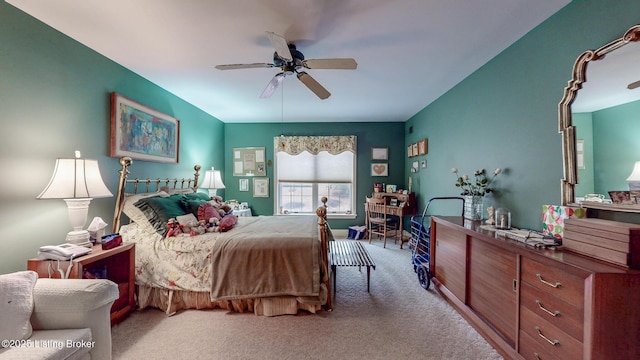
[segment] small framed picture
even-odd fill
[[[254,178],[253,181],[253,197],[269,197],[269,178]]]
[[[386,186],[386,192],[389,193],[395,193],[397,189],[397,187],[396,185],[388,184]]]
[[[418,142],[418,155],[424,155],[428,153],[428,147],[427,149],[428,144],[427,139],[422,139],[422,140]]]
[[[417,173],[419,170],[419,162],[417,161],[413,161],[412,163],[411,172],[413,173]]]
[[[392,198],[391,200],[390,198],[390,201],[389,205],[392,206],[398,206],[398,199],[396,198]]]
[[[388,176],[388,163],[372,163],[371,166],[371,176]]]
[[[388,160],[388,147],[371,147],[371,160]]]
[[[418,143],[414,143],[413,142],[412,147],[413,156],[415,156],[419,155],[418,147]]]
[[[413,146],[411,145],[409,145],[407,149],[407,153],[409,158],[414,156],[413,151]]]
[[[426,160],[422,160],[421,162],[421,166],[422,168],[426,168],[427,166],[427,162]]]
[[[244,192],[250,191],[249,190],[249,179],[239,179],[239,191]]]

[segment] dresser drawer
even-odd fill
[[[583,341],[583,321],[584,317],[583,302],[571,304],[563,301],[558,298],[551,295],[547,292],[536,288],[523,281],[521,285],[521,306],[527,308],[563,331],[580,341]]]
[[[525,257],[522,258],[521,275],[522,281],[531,285],[535,288],[539,289],[570,304],[573,304],[583,310],[584,294],[584,279],[578,276],[565,272],[561,268],[548,266]]]
[[[519,348],[519,353],[524,359],[529,360],[557,360],[557,356],[552,355],[543,348],[529,335],[523,331],[520,331],[519,336],[520,345]]]
[[[520,329],[532,338],[537,344],[535,348],[541,351],[552,355],[554,359],[581,359],[583,352],[583,346],[582,342],[576,339],[544,319],[526,307],[522,307],[520,315],[521,317]]]

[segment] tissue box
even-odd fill
[[[107,230],[103,229],[98,229],[100,230],[93,231],[89,230],[90,242],[95,245],[96,244],[100,244],[102,241],[102,237],[104,237]]]
[[[585,208],[553,205],[543,205],[542,221],[543,221],[542,231],[544,235],[550,235],[562,240],[563,236],[563,232],[565,224],[565,220],[571,218],[585,218],[587,213]]]

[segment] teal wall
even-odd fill
[[[558,131],[557,107],[572,72],[573,63],[584,50],[597,48],[619,37],[630,27],[640,22],[640,2],[636,0],[606,1],[594,0],[574,0],[568,5],[406,122],[406,129],[413,128],[413,133],[406,136],[406,142],[411,143],[427,136],[429,140],[428,168],[415,175],[420,197],[426,199],[432,196],[458,195],[450,169],[454,167],[470,174],[477,168],[494,169],[498,167],[507,169],[496,181],[497,192],[485,198],[485,206],[508,207],[512,212],[514,226],[541,230],[542,204],[560,204],[560,181],[563,177],[561,137]]]
[[[225,180],[225,199],[235,199],[249,202],[253,215],[274,215],[274,190],[273,166],[267,166],[267,175],[270,180],[270,193],[268,198],[256,198],[252,197],[253,186],[250,182],[250,192],[238,192],[238,179],[247,177],[233,177],[232,149],[242,147],[266,147],[266,160],[274,161],[274,137],[283,133],[288,136],[357,135],[357,170],[356,219],[329,219],[330,225],[337,229],[345,229],[351,225],[362,225],[366,222],[363,210],[363,204],[366,196],[371,196],[374,182],[384,182],[390,184],[396,184],[400,188],[406,188],[408,179],[403,176],[405,172],[404,165],[405,154],[404,145],[404,123],[367,123],[363,122],[351,123],[263,123],[225,124],[225,147],[226,147],[224,176]],[[372,147],[389,147],[389,177],[371,177],[370,172],[371,162],[370,153]]]
[[[0,113],[3,129],[0,133],[0,166],[3,170],[0,176],[0,211],[3,222],[2,252],[0,252],[0,273],[25,269],[27,259],[35,256],[39,245],[64,243],[65,235],[70,229],[66,207],[63,200],[36,200],[36,196],[45,188],[52,174],[56,157],[74,157],[74,150],[80,150],[84,157],[98,160],[105,183],[114,194],[117,190],[118,160],[109,156],[110,93],[115,91],[181,120],[180,163],[173,165],[139,161],[134,162],[131,175],[143,178],[163,173],[182,177],[193,172],[193,165],[224,167],[223,145],[224,124],[218,120],[154,84],[54,30],[0,0]],[[112,224],[115,198],[92,200],[87,224],[96,216],[102,217],[107,223]]]
[[[595,192],[607,195],[610,190],[629,190],[626,179],[630,174],[636,161],[640,161],[640,141],[637,140],[640,133],[640,100],[630,103],[594,112],[593,117],[595,178]]]

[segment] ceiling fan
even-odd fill
[[[277,67],[283,70],[274,76],[260,96],[262,98],[267,98],[271,96],[283,81],[285,76],[295,74],[299,80],[321,99],[327,99],[331,94],[327,90],[303,69],[338,69],[353,70],[357,68],[357,64],[355,60],[351,58],[306,59],[302,53],[296,49],[295,45],[289,42],[282,36],[270,31],[266,31],[265,33],[275,49],[272,63],[231,64],[214,66],[216,69],[223,70],[248,69],[251,68],[268,68]]]

